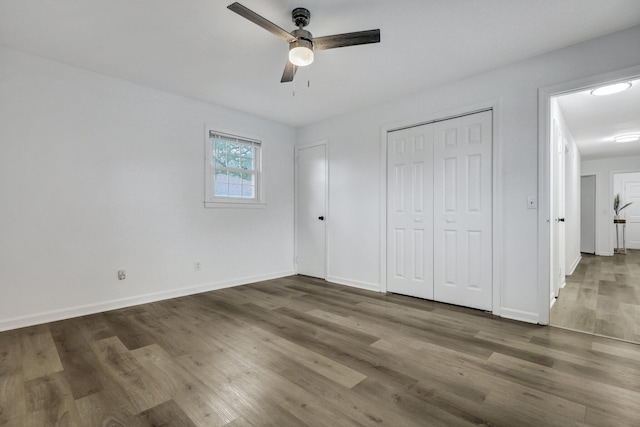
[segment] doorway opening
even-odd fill
[[[541,163],[541,198],[544,202],[540,212],[541,298],[541,324],[548,313],[548,323],[555,326],[633,342],[640,342],[640,292],[640,249],[640,206],[627,213],[634,223],[629,240],[629,227],[625,231],[627,254],[617,252],[613,205],[614,195],[620,193],[625,204],[628,197],[635,206],[636,197],[640,205],[640,173],[634,175],[640,163],[640,143],[624,145],[614,143],[614,136],[640,131],[640,89],[639,68],[635,68],[541,90]],[[604,97],[595,96],[592,91],[597,88],[620,82],[630,83],[629,90]]]

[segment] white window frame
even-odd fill
[[[253,137],[243,136],[236,132],[225,131],[206,125],[205,130],[204,152],[205,170],[205,185],[204,204],[205,208],[262,208],[266,206],[264,195],[263,168],[262,163],[264,146],[261,139]],[[213,145],[211,142],[211,135],[222,135],[223,137],[236,140],[241,143],[253,145],[254,148],[255,198],[247,198],[227,196],[214,196],[214,186],[215,166],[212,161],[213,157]]]

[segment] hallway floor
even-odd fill
[[[582,259],[572,276],[566,276],[566,285],[560,292],[559,297],[551,310],[551,325],[640,343],[640,250],[628,250],[626,255],[619,254],[611,257],[582,254]]]

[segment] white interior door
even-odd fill
[[[640,179],[636,178],[634,179],[625,179],[624,183],[622,199],[624,204],[631,202],[632,204],[625,208],[622,212],[627,222],[625,231],[626,245],[627,249],[640,249]],[[640,174],[634,173],[636,174],[628,174],[634,177],[640,176]]]
[[[596,175],[581,176],[580,202],[581,206],[580,217],[580,252],[595,254],[595,234],[596,212],[596,202],[595,198],[596,186]]]
[[[326,278],[326,252],[327,178],[326,143],[316,145],[296,148],[296,265],[298,274],[321,278]]]
[[[388,133],[387,169],[388,173],[387,191],[387,291],[429,299],[433,299],[433,124]]]
[[[492,310],[492,113],[489,111],[435,123],[434,138],[434,300],[486,310]]]
[[[555,119],[553,125],[551,163],[552,170],[551,185],[552,196],[551,198],[552,204],[551,208],[552,214],[552,241],[550,278],[551,294],[551,298],[559,296],[559,290],[565,282],[565,257],[564,234],[564,172],[565,158],[564,160],[565,149],[562,136]]]

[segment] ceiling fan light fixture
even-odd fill
[[[596,96],[600,96],[613,94],[621,92],[630,88],[633,85],[629,82],[622,82],[600,87],[592,90],[590,95]]]
[[[314,55],[312,42],[304,39],[299,39],[291,43],[290,42],[289,57],[289,61],[293,64],[297,66],[307,66],[311,64],[314,60]]]
[[[617,143],[621,143],[637,141],[640,140],[640,134],[628,134],[626,135],[621,135],[614,137],[614,141]]]

